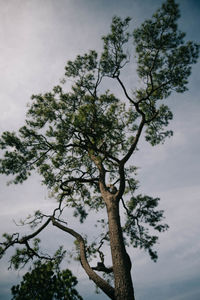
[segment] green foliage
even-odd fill
[[[106,36],[103,36],[104,46],[104,50],[101,56],[100,63],[101,71],[103,75],[111,76],[112,77],[118,74],[119,74],[121,68],[122,69],[123,68],[127,61],[128,57],[128,52],[124,52],[124,45],[128,42],[130,35],[127,31],[128,26],[131,19],[128,17],[123,20],[119,17],[115,16],[112,21],[111,28],[111,33]]]
[[[157,144],[164,141],[165,137],[173,135],[171,131],[163,132],[163,127],[168,125],[168,121],[172,119],[172,114],[167,106],[162,106],[158,109],[158,100],[162,100],[169,96],[173,90],[179,93],[185,92],[187,89],[188,78],[191,72],[191,65],[197,62],[200,46],[190,41],[184,42],[185,33],[178,30],[177,21],[180,16],[178,5],[172,0],[167,0],[162,6],[153,16],[152,19],[146,20],[139,28],[134,30],[133,34],[138,60],[138,66],[137,70],[139,77],[144,81],[144,87],[143,87],[136,91],[136,97],[141,104],[141,108],[145,113],[147,112],[150,119],[157,109],[159,114],[157,118],[147,126],[146,135],[146,139],[153,145]]]
[[[134,30],[134,41],[136,45],[136,51],[138,55],[138,74],[146,83],[146,90],[143,90],[145,96],[150,95],[152,100],[156,100],[165,98],[174,90],[177,92],[184,92],[186,89],[187,79],[191,72],[191,65],[197,61],[198,55],[198,50],[199,46],[192,42],[184,42],[185,33],[182,32],[177,29],[177,21],[180,15],[178,5],[172,0],[167,0],[162,6],[162,8],[157,11],[150,20],[146,20],[138,29]]]
[[[163,219],[163,210],[156,210],[158,204],[159,198],[154,198],[146,196],[139,195],[135,197],[131,197],[130,201],[127,204],[127,208],[128,212],[126,216],[126,220],[124,230],[128,236],[131,244],[135,247],[143,248],[149,252],[151,258],[155,261],[157,260],[157,252],[152,248],[158,240],[158,237],[149,232],[149,228],[153,228],[154,230],[159,232],[163,232],[168,229],[168,225],[160,223]]]
[[[136,167],[127,162],[137,149],[139,139],[143,130],[146,140],[153,146],[164,142],[166,138],[172,136],[172,132],[168,127],[169,123],[173,116],[167,105],[163,103],[170,94],[174,91],[181,93],[187,90],[187,84],[192,64],[196,63],[200,46],[190,41],[184,42],[185,34],[177,29],[177,21],[180,15],[178,5],[172,0],[167,0],[151,19],[146,21],[131,34],[127,31],[131,18],[122,19],[115,16],[112,21],[110,33],[103,37],[103,52],[99,55],[93,50],[83,55],[78,55],[74,61],[68,61],[65,70],[66,81],[70,79],[73,83],[70,90],[66,92],[64,87],[56,86],[49,93],[33,95],[27,114],[25,124],[17,133],[11,132],[3,132],[0,141],[0,147],[5,154],[0,160],[0,173],[14,176],[13,183],[21,183],[26,180],[34,169],[42,176],[42,181],[59,201],[60,205],[64,202],[64,206],[74,208],[74,216],[79,218],[80,222],[84,222],[91,210],[98,212],[106,207],[99,186],[103,171],[106,174],[104,188],[113,196],[118,194],[121,202],[124,194],[124,206],[126,211],[127,219],[124,229],[124,235],[128,235],[134,247],[140,247],[148,250],[152,258],[156,260],[156,253],[151,249],[158,238],[149,232],[149,226],[158,231],[166,230],[167,226],[161,224],[163,212],[155,210],[159,200],[146,196],[135,196],[138,184],[135,178]],[[122,81],[120,76],[129,60],[130,55],[127,50],[131,40],[135,47],[136,57],[138,66],[137,70],[138,76],[142,79],[142,83],[132,95]],[[126,99],[119,100],[110,90],[105,91],[102,86],[102,82],[108,78],[118,82]],[[32,225],[38,225],[37,220],[42,218],[39,213]]]
[[[166,137],[169,137],[173,135],[173,132],[170,130],[166,130],[165,132],[164,128],[168,126],[170,120],[172,120],[173,116],[172,112],[169,109],[166,105],[160,105],[157,115],[148,126],[146,130],[146,140],[149,141],[152,146],[156,145],[157,144],[162,143],[164,142]]]
[[[16,248],[15,250],[15,254],[11,257],[10,261],[10,265],[14,267],[15,270],[19,269],[21,267],[25,266],[34,256],[39,251],[39,247],[40,239],[36,238],[34,239],[33,240],[33,245],[31,249],[27,249],[26,247],[22,248]]]
[[[77,300],[82,298],[74,287],[77,285],[77,279],[72,275],[71,271],[67,269],[62,271],[52,263],[51,262],[43,264],[39,261],[31,272],[27,272],[23,277],[22,281],[19,285],[13,286],[11,290],[13,295],[12,299],[15,300],[50,300],[57,299],[62,300],[60,299],[67,300]]]

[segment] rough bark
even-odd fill
[[[115,300],[134,300],[134,292],[131,275],[131,262],[129,256],[126,251],[123,238],[122,230],[120,222],[119,209],[119,204],[113,201],[109,203],[111,204],[107,204],[107,208],[109,227],[110,244],[112,257],[114,277],[115,283]]]
[[[105,176],[106,172],[104,167],[102,163],[98,158],[93,155],[90,155],[91,158],[96,165],[99,170],[100,174],[99,179],[99,185],[101,194],[106,204],[107,210],[109,229],[110,245],[112,258],[114,279],[115,281],[115,300],[135,300],[134,296],[134,292],[131,275],[131,262],[125,248],[119,212],[119,201],[123,193],[125,188],[124,167],[125,162],[122,161],[120,168],[120,187],[119,191],[114,194],[108,191],[105,180]],[[143,125],[142,123],[141,130],[142,130]],[[134,143],[137,144],[137,141]]]

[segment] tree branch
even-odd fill
[[[82,236],[78,233],[72,229],[63,225],[56,221],[56,219],[52,217],[52,224],[62,230],[68,233],[74,237],[75,237],[78,242],[79,242],[80,252],[80,259],[82,266],[87,274],[91,280],[93,280],[95,284],[97,284],[98,287],[102,289],[102,290],[106,295],[112,299],[114,299],[114,288],[107,283],[107,282],[94,272],[94,271],[90,266],[87,260],[86,253],[85,242]]]
[[[134,104],[135,107],[136,103],[137,102],[134,102],[132,98],[128,95],[127,91],[123,83],[119,77],[118,75],[113,77],[116,78],[123,90],[125,95],[129,101],[133,104]]]
[[[107,274],[109,274],[113,272],[113,267],[111,267],[107,268],[104,264],[105,263],[99,262],[98,262],[96,267],[92,267],[92,271],[93,270],[106,273]]]
[[[106,203],[109,195],[110,197],[110,194],[107,188],[105,179],[106,171],[102,163],[101,159],[100,159],[94,155],[90,153],[89,152],[89,156],[96,166],[98,168],[99,172],[99,186],[102,196]]]
[[[19,243],[22,244],[26,242],[24,241],[27,241],[33,238],[39,234],[45,227],[47,227],[51,220],[51,218],[48,218],[46,222],[37,230],[33,233],[27,236],[22,237],[20,241],[19,239]]]
[[[124,166],[125,164],[129,159],[133,153],[136,148],[140,137],[144,126],[145,125],[145,121],[143,117],[142,119],[139,126],[137,133],[131,146],[128,152],[123,158],[120,162],[120,166]]]
[[[12,235],[10,239],[6,242],[0,243],[0,245],[3,245],[0,248],[0,257],[2,257],[7,250],[9,248],[15,245],[16,244],[20,244],[20,245],[24,244],[27,248],[29,251],[30,249],[30,245],[29,247],[28,241],[36,236],[46,227],[47,227],[51,220],[51,218],[47,218],[49,219],[37,230],[33,233],[29,235],[25,236],[24,236],[21,238],[19,238],[19,233],[16,233]],[[36,253],[35,250],[33,254],[33,249],[31,249],[32,254],[37,256],[38,258],[39,256],[39,255],[34,253]],[[46,258],[46,259],[48,258],[43,256],[40,258]]]
[[[125,188],[125,176],[124,167],[126,163],[129,159],[135,150],[136,148],[140,137],[145,123],[144,119],[142,117],[141,123],[140,123],[138,131],[135,137],[134,141],[131,146],[129,150],[126,155],[122,158],[119,165],[119,169],[120,181],[119,188],[116,199],[117,201],[121,201],[120,200],[124,192]]]
[[[95,177],[97,178],[90,178],[76,177],[72,177],[66,180],[61,183],[60,188],[65,191],[64,185],[66,185],[68,183],[72,182],[87,183],[93,183],[98,182],[99,178]]]

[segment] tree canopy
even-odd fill
[[[10,246],[19,244],[25,247],[18,249],[12,260],[14,265],[27,262],[34,257],[45,259],[50,257],[40,254],[39,242],[32,246],[31,241],[45,228],[51,224],[73,236],[77,240],[80,262],[91,280],[112,299],[134,299],[134,295],[131,274],[131,263],[126,249],[128,245],[145,249],[153,260],[157,260],[157,253],[154,246],[158,238],[156,232],[164,232],[168,227],[163,221],[163,212],[157,208],[159,199],[146,195],[136,194],[138,183],[135,166],[132,159],[138,148],[138,143],[142,135],[153,146],[164,142],[166,138],[172,136],[172,131],[167,127],[174,116],[165,102],[172,92],[182,93],[186,91],[192,64],[197,62],[199,46],[193,42],[184,40],[185,34],[178,29],[177,21],[180,16],[179,7],[173,0],[168,0],[155,13],[151,19],[145,21],[131,33],[128,30],[131,18],[113,17],[109,34],[103,37],[103,51],[99,55],[94,49],[83,55],[78,55],[74,61],[68,61],[65,68],[65,81],[73,80],[70,90],[66,90],[64,84],[55,86],[50,92],[32,96],[24,126],[17,132],[4,132],[1,137],[0,144],[4,156],[0,160],[0,173],[13,176],[11,183],[23,183],[35,170],[41,175],[42,181],[58,201],[58,205],[51,215],[46,215],[40,211],[36,212],[29,223],[35,231],[31,235],[5,234],[1,247],[1,257]],[[78,217],[80,222],[84,222],[92,210],[100,215],[96,222],[102,226],[102,231],[97,240],[89,245],[82,232],[78,232],[73,229],[64,213],[68,207],[74,208],[74,217]],[[141,80],[139,86],[129,89],[122,78],[128,64],[132,62],[132,43],[135,50],[138,76]],[[105,255],[102,249],[105,244],[110,247],[112,256],[112,266],[105,266]],[[124,95],[121,100],[113,93],[111,80],[117,82]],[[97,273],[114,274],[114,287]],[[99,254],[99,262],[95,268],[90,266],[88,259]],[[105,91],[104,84],[107,80],[111,88]],[[119,220],[123,216],[123,223]],[[124,217],[121,209],[124,209]]]
[[[76,277],[73,276],[71,271],[68,269],[60,271],[59,267],[53,264],[52,262],[44,263],[43,264],[39,261],[31,272],[27,272],[23,277],[23,279],[20,284],[12,287],[12,296],[13,294],[12,300],[31,300],[35,299],[40,300],[51,300],[55,299],[64,300],[81,300],[82,298],[79,294],[75,288],[77,281]]]

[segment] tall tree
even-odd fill
[[[28,111],[25,125],[16,132],[3,132],[0,142],[1,147],[4,151],[4,156],[0,161],[0,173],[14,176],[13,183],[21,183],[29,177],[34,169],[43,177],[42,181],[58,201],[58,207],[48,216],[38,210],[30,221],[32,228],[39,226],[33,233],[25,236],[5,234],[1,247],[1,257],[9,247],[19,244],[25,247],[16,251],[11,261],[16,267],[34,257],[44,259],[49,257],[41,254],[37,240],[31,246],[31,241],[42,231],[51,224],[75,238],[79,252],[80,263],[91,280],[111,299],[124,300],[135,299],[131,275],[131,261],[126,249],[130,245],[147,250],[153,260],[157,260],[157,253],[153,248],[158,238],[153,232],[163,232],[169,227],[163,222],[163,212],[157,209],[159,199],[144,195],[136,195],[138,184],[136,177],[136,167],[132,165],[131,157],[135,154],[142,133],[148,142],[153,146],[163,142],[173,134],[167,127],[173,116],[169,108],[163,101],[173,92],[184,93],[187,89],[187,81],[191,71],[191,65],[197,62],[199,47],[194,42],[184,42],[185,34],[177,29],[177,21],[180,15],[178,5],[172,0],[167,0],[151,19],[146,21],[130,35],[128,31],[130,18],[121,19],[115,16],[112,21],[110,33],[103,37],[103,51],[99,56],[94,50],[84,55],[78,55],[74,61],[68,61],[65,70],[66,80],[74,79],[70,91],[66,91],[64,86],[55,86],[51,92],[41,95],[33,95],[31,104]],[[92,210],[101,214],[97,224],[102,225],[102,232],[97,240],[90,245],[83,233],[75,231],[69,224],[68,217],[62,213],[69,207],[74,208],[74,216],[79,218],[80,222],[84,222]],[[138,75],[142,83],[131,92],[122,78],[131,57],[129,47],[132,38],[135,49]],[[112,85],[112,80],[118,83],[124,95],[121,101],[110,90],[104,90],[106,80]],[[112,266],[105,266],[105,255],[102,244],[107,244],[111,249]],[[94,255],[99,255],[97,266],[92,267],[88,259]],[[114,287],[101,274],[114,274]],[[122,224],[120,218],[124,208],[125,217]]]

